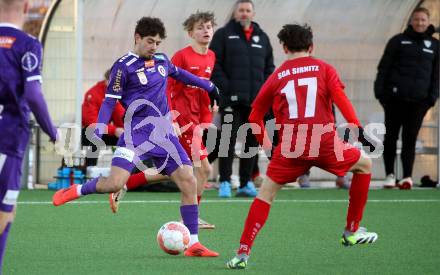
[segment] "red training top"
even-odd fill
[[[82,106],[82,127],[87,127],[92,124],[97,122],[99,111],[102,104],[105,98],[105,94],[107,87],[104,80],[99,82],[98,82],[91,88],[86,92],[84,96],[84,100]],[[112,114],[111,122],[108,125],[108,135],[114,135],[116,128],[123,128],[124,126],[123,119],[125,111],[122,105],[118,101]]]
[[[210,108],[210,100],[207,92],[197,87],[186,85],[171,78],[168,78],[167,93],[171,110],[177,110],[180,114],[176,120],[180,127],[183,127],[192,122],[194,126],[203,123],[211,123],[212,119],[212,114]],[[207,54],[203,55],[195,52],[191,46],[188,46],[175,53],[171,60],[174,65],[186,70],[195,75],[205,79],[210,79],[215,62],[215,53],[209,49]]]

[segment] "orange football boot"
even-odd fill
[[[184,252],[184,256],[191,257],[218,257],[219,255],[219,253],[210,250],[204,246],[199,242],[198,242],[196,243],[195,243]]]
[[[64,204],[68,202],[79,198],[80,197],[77,192],[77,188],[78,184],[74,184],[68,188],[61,189],[56,192],[53,196],[52,200],[54,206],[59,206]]]
[[[119,205],[119,203],[125,195],[127,191],[127,189],[125,185],[122,189],[116,192],[112,193],[110,193],[109,197],[109,201],[111,209],[113,213],[117,213]]]

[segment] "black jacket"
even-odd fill
[[[216,53],[216,62],[211,79],[219,88],[221,92],[221,97],[220,108],[238,105],[250,106],[262,85],[268,77],[274,70],[273,56],[272,49],[268,36],[256,23],[252,22],[253,26],[253,30],[250,41],[246,40],[242,26],[233,19],[223,27],[217,30],[214,35],[210,47]]]
[[[391,38],[386,46],[385,51],[378,66],[378,71],[374,87],[376,97],[383,105],[391,100],[396,99],[405,101],[425,103],[430,106],[434,105],[439,95],[439,41],[431,36],[435,30],[432,24],[425,33],[418,33],[410,26],[402,33]]]

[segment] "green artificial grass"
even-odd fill
[[[237,248],[245,218],[251,203],[251,199],[236,199],[224,200],[216,198],[216,191],[207,191],[201,204],[201,217],[217,226],[215,230],[199,230],[202,243],[220,253],[219,258],[190,258],[165,254],[156,244],[156,234],[161,225],[172,220],[179,220],[179,193],[127,193],[117,215],[111,213],[108,203],[108,195],[94,195],[79,199],[78,203],[55,207],[50,204],[52,191],[21,191],[16,219],[11,229],[3,269],[4,274],[227,274],[244,272],[252,274],[438,274],[440,267],[440,190],[371,190],[362,225],[379,234],[379,239],[375,244],[350,247],[343,247],[339,242],[345,222],[348,195],[346,190],[324,189],[300,190],[281,190],[272,208],[268,221],[256,240],[246,271],[227,270],[224,265]]]

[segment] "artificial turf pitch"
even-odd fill
[[[440,190],[371,190],[362,225],[379,234],[379,239],[375,244],[350,247],[343,247],[339,242],[345,219],[348,195],[346,190],[323,189],[301,190],[281,190],[267,222],[257,239],[246,271],[225,270],[225,262],[234,254],[251,200],[233,198],[229,200],[217,199],[215,190],[206,192],[201,207],[201,217],[216,225],[216,230],[200,230],[200,241],[221,254],[219,258],[190,258],[165,254],[156,244],[156,234],[162,224],[172,220],[179,220],[179,193],[156,193],[136,192],[127,194],[116,215],[111,213],[108,203],[108,195],[96,195],[85,197],[72,204],[56,207],[51,204],[52,191],[21,191],[16,219],[11,229],[4,264],[3,274],[202,274],[227,274],[244,272],[251,274],[439,274],[440,266]]]

